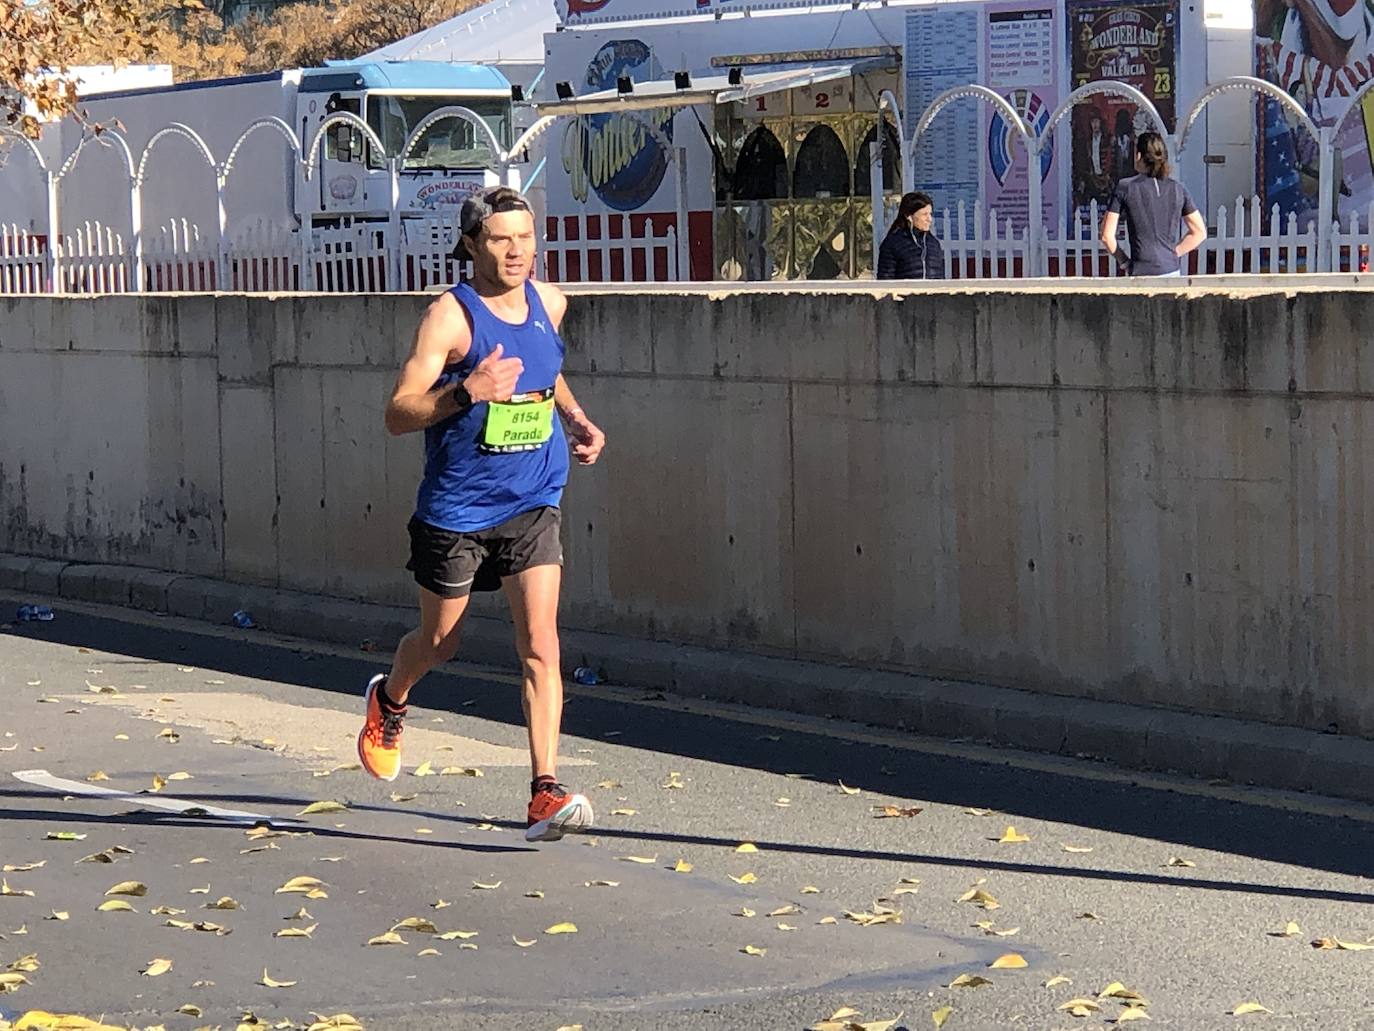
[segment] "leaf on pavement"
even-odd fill
[[[630,808],[618,808],[611,811],[610,815],[617,816],[632,816],[637,815],[637,810]]]
[[[412,771],[412,776],[417,777],[423,777],[436,775],[429,760],[423,762]]]
[[[324,813],[347,811],[348,807],[344,804],[335,800],[322,800],[311,803],[296,815],[301,816]]]
[[[141,882],[135,881],[124,881],[113,886],[105,892],[105,896],[125,895],[135,897],[144,897],[147,893],[147,886]]]
[[[206,903],[204,909],[229,911],[241,909],[239,902],[231,897],[225,896],[213,902]]]
[[[994,984],[991,980],[981,975],[964,973],[958,976],[951,981],[946,987],[952,988],[961,987],[974,988]]]
[[[1190,860],[1176,856],[1170,857],[1165,865],[1168,867],[1175,867],[1192,868],[1196,866],[1196,863]]]
[[[405,945],[409,944],[398,934],[394,931],[388,931],[386,933],[372,937],[366,942],[366,946]]]
[[[34,891],[14,888],[8,885],[7,881],[0,879],[0,896],[17,897],[34,897]]]
[[[1131,1007],[1122,1011],[1116,1019],[1116,1024],[1141,1020],[1147,1020],[1151,1019],[1145,1009],[1141,1007]]]
[[[596,785],[597,789],[608,790],[620,789],[623,785],[621,782],[613,780],[603,780]]]
[[[767,913],[768,917],[773,918],[782,916],[795,915],[801,913],[801,908],[793,904],[790,904],[777,908]]]
[[[621,882],[601,879],[584,882],[584,887],[605,887],[614,888],[619,886]]]
[[[1114,998],[1133,1003],[1145,1004],[1147,1000],[1137,992],[1128,988],[1122,982],[1112,982],[1103,989],[1098,995],[1098,999]]]
[[[36,953],[29,954],[9,964],[7,970],[11,972],[29,973],[37,971],[41,965]]]
[[[318,924],[312,924],[307,927],[302,928],[298,927],[290,927],[278,930],[274,933],[273,937],[280,938],[311,938],[313,931],[317,928]]]
[[[183,781],[193,779],[192,775],[188,772],[184,771],[177,771],[167,775],[166,781]]]
[[[954,1011],[951,1006],[946,1005],[932,1012],[931,1016],[934,1026],[937,1030],[942,1028]]]
[[[917,816],[924,810],[920,807],[901,807],[892,805],[874,806],[874,818],[880,819],[891,818],[911,818]]]
[[[417,798],[419,794],[413,793],[405,794],[397,792],[392,792],[389,797],[393,803],[401,803],[410,801]]]
[[[1077,854],[1084,854],[1093,852],[1093,847],[1089,846],[1076,846],[1065,843],[1061,843],[1061,850],[1066,853]]]
[[[987,910],[992,910],[999,908],[1000,904],[996,898],[981,888],[974,887],[958,898],[957,902],[963,903],[968,902]]]
[[[741,907],[740,910],[733,914],[734,915],[745,918],[752,918],[756,916],[756,911],[748,907]]]
[[[841,793],[848,795],[857,795],[861,793],[861,789],[856,787],[848,787],[842,780],[837,783]]]
[[[747,955],[760,957],[766,954],[767,949],[758,947],[751,945],[746,945],[739,951]]]
[[[898,924],[902,923],[900,911],[884,906],[875,904],[872,910],[867,912],[844,911],[844,916],[848,919],[859,924],[864,927],[887,923]]]
[[[1047,988],[1051,988],[1061,984],[1072,984],[1071,978],[1063,975],[1055,975],[1046,981],[1043,987]]]
[[[436,957],[442,954],[435,948],[430,947],[417,952],[417,958],[430,957]]]
[[[495,890],[499,888],[504,881],[498,881],[487,883],[477,881],[473,881],[472,888],[476,890]]]
[[[31,984],[27,977],[20,973],[6,972],[8,973],[0,973],[0,995],[16,992],[21,986]]]
[[[275,894],[292,893],[308,894],[323,887],[325,883],[315,877],[303,875],[292,878],[274,892]]]
[[[1074,1016],[1087,1016],[1095,1012],[1100,1012],[1101,1006],[1096,1000],[1080,997],[1066,1001],[1058,1006],[1057,1010],[1068,1012]]]
[[[1013,825],[1008,825],[1000,838],[996,840],[1001,844],[1030,842],[1031,838],[1027,835],[1018,832]]]
[[[478,778],[486,776],[480,768],[472,767],[446,766],[440,770],[440,776],[460,776],[474,778]]]
[[[788,924],[784,922],[779,922],[776,926],[778,931],[793,931],[797,930],[797,927]]]
[[[817,921],[817,925],[834,925],[838,924],[837,918],[833,916],[826,916]]]
[[[438,934],[438,929],[428,918],[416,916],[406,918],[392,926],[391,930],[406,929],[413,930],[419,933],[432,934]]]
[[[450,907],[453,904],[443,899],[439,899],[435,903],[431,903],[431,908],[437,910]]]
[[[1301,928],[1296,922],[1288,921],[1282,930],[1267,932],[1268,936],[1275,937],[1286,938],[1299,937],[1302,933]]]
[[[1016,935],[1020,929],[1019,927],[1000,929],[996,928],[992,920],[977,921],[974,926],[982,930],[985,935],[1001,937],[1008,937]]]
[[[20,864],[8,864],[3,867],[3,872],[7,873],[12,872],[27,872],[32,870],[41,868],[46,864],[46,860],[31,862]]]
[[[144,976],[155,977],[164,974],[172,969],[173,965],[171,960],[160,958],[154,958],[141,972]]]
[[[657,855],[647,857],[628,855],[615,857],[617,860],[644,865],[654,864],[657,860]]]
[[[315,1020],[307,1027],[306,1031],[364,1031],[358,1019],[347,1013],[342,1013],[331,1016],[326,1016],[316,1013],[311,1013]]]
[[[1231,1012],[1231,1015],[1236,1016],[1260,1013],[1273,1013],[1270,1009],[1257,1002],[1249,1001],[1236,1005]]]
[[[735,853],[757,853],[759,850],[755,844],[750,842],[741,842],[735,849]]]
[[[1374,944],[1369,944],[1343,940],[1335,938],[1318,938],[1311,943],[1315,949],[1326,950],[1361,951],[1374,950]]]
[[[673,790],[684,789],[686,785],[680,780],[681,774],[677,771],[670,771],[668,778],[661,786],[661,788]]]
[[[45,919],[59,921],[67,921],[70,917],[69,912],[65,911],[52,910],[49,916],[44,918]]]
[[[746,872],[740,876],[728,875],[732,881],[738,884],[744,885],[756,883],[758,879],[756,875],[751,872]]]
[[[995,810],[981,808],[969,807],[964,810],[966,814],[980,817],[984,817],[992,814]]]
[[[1028,963],[1022,955],[1017,953],[1007,953],[996,958],[993,962],[989,964],[989,969],[1023,969],[1027,967]]]
[[[449,941],[457,939],[466,940],[478,936],[479,932],[475,931],[459,930],[455,930],[442,933],[437,936],[439,940]]]
[[[110,899],[97,907],[97,911],[104,912],[136,912],[133,906],[127,902],[121,899]]]
[[[690,873],[694,869],[693,864],[683,859],[679,859],[672,868],[674,872],[681,873]]]
[[[513,935],[512,939],[515,945],[521,948],[528,948],[536,943],[537,939],[522,940]]]
[[[177,1008],[176,1012],[180,1014],[187,1015],[193,1017],[201,1017],[203,1014],[202,1008],[194,1004],[188,1003]]]
[[[96,782],[107,781],[110,779],[108,774],[101,770],[97,770],[88,775],[85,779],[89,782]]]
[[[814,886],[806,885],[799,889],[799,894],[820,894],[820,889]]]
[[[574,923],[570,922],[561,922],[548,927],[544,933],[550,935],[557,935],[577,933],[578,929]]]
[[[45,836],[45,840],[70,841],[83,841],[87,839],[87,834],[68,831],[48,831]]]
[[[270,976],[266,968],[264,968],[263,976],[258,983],[266,987],[275,989],[288,988],[296,985],[298,981],[277,981]]]

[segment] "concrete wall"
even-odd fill
[[[828,659],[1107,700],[1160,704],[1374,737],[1374,538],[1374,359],[1361,344],[1374,294],[1351,288],[1211,292],[1190,287],[1164,292],[942,290],[891,295],[876,290],[578,293],[565,326],[574,388],[612,441],[601,465],[574,473],[566,501],[567,626],[785,656]],[[388,603],[410,602],[404,529],[420,467],[418,438],[388,438],[380,425],[383,402],[427,297],[383,296],[0,298],[0,551],[77,560],[127,563]]]

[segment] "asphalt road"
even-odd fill
[[[855,1022],[924,1030],[947,1005],[946,1029],[1057,1028],[1110,1025],[1129,1009],[1126,998],[1098,996],[1114,981],[1142,997],[1154,1027],[1206,1029],[1252,1024],[1331,1029],[1374,1027],[1374,950],[1314,948],[1320,938],[1361,946],[1374,936],[1374,809],[1353,804],[1176,778],[656,695],[621,686],[569,687],[561,777],[594,800],[599,822],[594,834],[531,847],[521,835],[528,780],[517,685],[510,672],[454,665],[420,685],[406,730],[406,773],[386,785],[354,769],[360,690],[385,657],[93,606],[58,605],[54,622],[0,626],[0,865],[0,969],[26,979],[0,998],[0,1022],[36,1010],[83,1014],[117,1027],[238,1028],[249,1012],[266,1026],[307,1027],[316,1015],[353,1014],[369,1029],[395,1029],[803,1029],[848,1006]],[[278,890],[299,876],[319,879],[315,897]],[[146,894],[105,895],[127,880],[146,886]],[[299,815],[317,801],[341,802],[347,809]],[[1076,997],[1092,1002],[1084,1017],[1059,1008]],[[1273,1012],[1231,1016],[1243,1002],[1259,1002]],[[965,973],[989,981],[976,987],[946,987]],[[959,899],[978,887],[997,908]],[[989,967],[1009,952],[1025,967]],[[156,959],[172,961],[166,973],[143,974]],[[394,929],[401,944],[366,944]],[[0,614],[24,600],[0,594]],[[133,911],[98,911],[111,898]]]

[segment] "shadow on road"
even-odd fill
[[[1374,822],[1289,810],[1144,786],[829,737],[821,727],[813,732],[785,729],[772,731],[719,714],[694,714],[581,694],[570,684],[563,731],[589,739],[612,738],[617,745],[833,783],[839,781],[877,793],[958,806],[979,806],[1019,817],[1043,819],[1336,873],[1367,876],[1374,870]],[[59,610],[55,622],[16,625],[3,633],[250,678],[323,689],[357,698],[368,677],[386,667],[390,656],[377,654],[352,657],[310,652],[269,640],[245,640]],[[1167,885],[1370,903],[1374,895],[1123,872],[824,847],[784,842],[757,843],[773,850]],[[430,674],[415,697],[424,707],[523,726],[518,690],[448,669]],[[668,842],[735,845],[736,841],[635,832],[624,836]],[[207,800],[299,805],[302,800],[207,795]],[[469,847],[457,844],[396,839],[417,847]],[[447,814],[425,814],[437,819],[476,822]],[[38,818],[9,811],[1,819]],[[597,830],[598,836],[612,837],[618,832]],[[0,790],[0,796],[28,793]],[[147,816],[163,824],[169,817]]]

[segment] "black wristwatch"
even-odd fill
[[[453,396],[461,411],[465,411],[473,407],[475,403],[466,389],[465,384],[461,382],[455,383]]]

